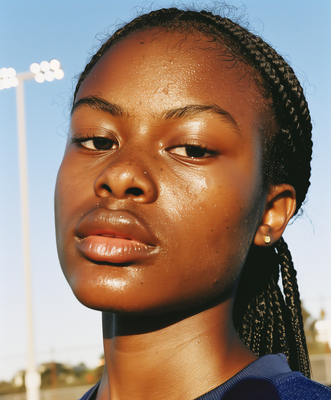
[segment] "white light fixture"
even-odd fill
[[[45,61],[43,61],[39,64],[34,63],[30,66],[30,70],[36,74],[35,76],[35,80],[40,83],[44,82],[45,80],[50,82],[54,80],[55,79],[61,79],[64,77],[64,73],[62,69],[60,67],[60,63],[57,59],[53,59],[49,62]]]
[[[56,59],[52,59],[49,64],[50,64],[50,69],[54,71],[60,69],[60,62]]]
[[[49,70],[44,73],[45,79],[47,81],[53,81],[54,79],[54,75],[53,71]]]
[[[38,72],[35,76],[35,80],[39,83],[40,83],[44,82],[45,78],[43,73],[42,72]]]
[[[45,72],[49,70],[50,69],[50,65],[49,62],[45,61],[43,61],[40,63],[40,67],[41,71]]]
[[[54,71],[54,77],[59,80],[63,78],[64,77],[64,73],[62,69],[58,69]]]
[[[64,73],[61,67],[60,63],[57,59],[53,59],[49,62],[43,60],[40,64],[36,63],[31,64],[30,71],[18,74],[16,72],[13,68],[0,68],[0,90],[4,89],[8,89],[12,87],[16,87],[19,83],[21,81],[32,79],[34,78],[38,83],[43,83],[41,82],[47,81],[51,82],[55,79],[59,80],[64,77]]]
[[[7,74],[8,78],[12,78],[16,76],[16,71],[12,68],[8,68],[7,70]]]
[[[13,68],[0,68],[0,90],[16,87],[17,120],[18,124],[19,169],[20,181],[20,189],[22,224],[23,252],[25,275],[27,318],[28,323],[27,330],[28,341],[27,350],[27,365],[25,378],[26,396],[26,400],[39,400],[41,379],[35,364],[34,349],[34,343],[32,317],[32,305],[31,284],[30,279],[31,275],[30,268],[29,243],[29,223],[28,200],[28,184],[27,161],[26,135],[25,118],[24,93],[24,81],[34,79],[38,82],[51,81],[63,78],[64,74],[57,59],[50,62],[34,63],[30,65],[30,71],[24,72],[17,74]]]
[[[16,87],[18,84],[18,80],[16,76],[16,71],[12,68],[1,68],[0,71],[0,90],[4,89],[8,89],[12,87]]]
[[[32,65],[31,63],[30,70],[30,71],[34,73],[35,74],[39,73],[40,71],[40,65],[37,63],[33,63]]]

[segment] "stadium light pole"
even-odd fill
[[[53,59],[49,62],[44,61],[40,64],[34,63],[30,66],[30,71],[17,74],[13,68],[0,68],[0,90],[16,87],[17,124],[18,130],[18,144],[19,166],[22,229],[23,249],[23,255],[25,275],[26,301],[27,323],[28,342],[27,343],[27,367],[25,377],[25,381],[27,400],[40,400],[40,390],[41,378],[36,366],[34,348],[33,321],[32,308],[31,277],[30,261],[29,224],[28,189],[27,155],[26,136],[25,110],[24,101],[24,81],[34,79],[38,82],[51,81],[55,79],[62,79],[64,75],[58,60]]]

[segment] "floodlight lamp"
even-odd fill
[[[49,64],[50,64],[50,69],[54,71],[60,69],[60,62],[56,59],[52,59]]]
[[[52,59],[50,62],[44,61],[39,64],[35,63],[31,65],[30,70],[37,75],[35,75],[35,80],[40,83],[44,82],[45,80],[48,81],[52,81],[55,79],[54,78],[58,80],[63,78],[64,74],[60,67],[60,62],[56,59]]]
[[[10,80],[11,79],[8,78],[4,79],[4,88],[8,89],[12,87],[11,86]]]
[[[38,72],[35,76],[35,80],[39,83],[40,83],[44,82],[45,78],[44,74],[42,72]]]
[[[34,78],[39,84],[45,81],[45,80],[50,82],[55,79],[59,80],[64,77],[64,71],[60,68],[61,66],[60,62],[56,59],[53,59],[49,62],[43,60],[40,64],[36,63],[32,63],[30,66],[30,72],[20,73],[16,78],[16,71],[12,68],[0,68],[0,90],[17,86],[19,82]]]
[[[0,71],[0,90],[4,89],[8,89],[12,87],[14,87],[18,85],[18,80],[16,77],[16,71],[12,68],[1,68]]]
[[[50,63],[46,61],[42,61],[40,64],[40,68],[42,72],[45,72],[50,70]]]
[[[53,71],[49,70],[50,71],[46,71],[44,74],[45,80],[50,82],[51,81],[55,80],[54,79],[54,75]]]
[[[7,76],[8,78],[12,78],[16,76],[16,72],[14,68],[8,68],[7,71]]]
[[[16,71],[12,68],[1,68],[0,71],[0,79],[4,79],[14,77],[16,76]]]
[[[0,71],[0,79],[3,79],[7,77],[7,68],[1,68]]]
[[[31,63],[30,70],[31,72],[35,74],[38,74],[36,73],[40,72],[40,65],[37,63],[33,63],[32,65]]]
[[[58,69],[54,71],[54,77],[58,80],[62,79],[64,77],[64,73],[62,69]]]

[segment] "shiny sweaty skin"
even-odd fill
[[[84,305],[104,312],[106,370],[97,399],[116,398],[158,398],[158,389],[171,381],[171,389],[162,395],[169,399],[194,398],[219,385],[256,358],[241,342],[234,330],[231,315],[234,292],[250,244],[264,245],[263,234],[271,235],[273,240],[279,238],[295,208],[295,191],[287,185],[268,191],[262,187],[261,140],[264,113],[263,98],[253,79],[240,68],[232,67],[219,56],[218,50],[199,33],[188,35],[152,30],[133,34],[113,46],[98,62],[82,84],[74,104],[67,144],[56,187],[56,219],[58,251],[64,273],[75,295]],[[197,373],[191,370],[193,360],[200,360],[204,366]],[[161,321],[162,329],[152,329],[153,321]],[[152,379],[160,376],[160,368],[164,368],[161,382]],[[129,373],[131,378],[130,384],[124,382]]]

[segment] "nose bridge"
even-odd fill
[[[111,196],[117,199],[125,199],[129,198],[135,201],[149,203],[155,201],[157,197],[157,186],[148,168],[148,156],[146,160],[146,152],[138,146],[131,146],[128,144],[118,151],[117,155],[111,155],[108,163],[95,181],[94,190],[98,197],[107,197]]]

